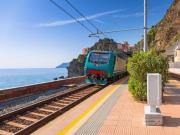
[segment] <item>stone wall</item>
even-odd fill
[[[42,91],[52,89],[56,89],[63,85],[75,83],[79,83],[84,81],[85,79],[85,77],[83,76],[79,77],[70,78],[61,80],[54,81],[43,83],[32,85],[20,87],[7,89],[1,90],[0,91],[0,102],[2,102],[2,101],[17,97],[26,95]]]

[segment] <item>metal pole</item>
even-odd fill
[[[144,0],[144,49],[143,47],[144,52],[147,51],[148,48],[147,43],[147,0]]]

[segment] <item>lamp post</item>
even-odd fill
[[[148,50],[147,41],[147,0],[144,0],[144,47],[143,48],[144,52]]]

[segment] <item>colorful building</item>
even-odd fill
[[[133,47],[132,45],[131,45],[126,41],[122,43],[118,43],[117,48],[118,46],[118,49],[124,52],[132,51]]]
[[[88,53],[89,48],[83,48],[82,50],[82,54],[85,55]]]

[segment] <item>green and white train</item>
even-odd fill
[[[105,85],[112,81],[117,79],[127,74],[126,66],[127,60],[127,56],[123,53],[116,53],[109,51],[93,51],[89,52],[86,58],[84,72],[87,77],[86,82],[89,83],[101,85]]]

